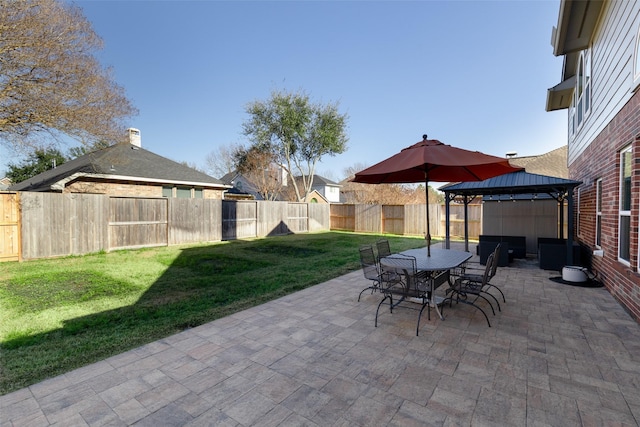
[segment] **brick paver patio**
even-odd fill
[[[640,327],[603,288],[585,288],[562,285],[548,279],[558,273],[540,270],[530,261],[499,269],[493,281],[503,288],[507,301],[488,326],[479,311],[464,304],[444,307],[445,320],[423,318],[419,337],[415,336],[416,311],[403,309],[381,311],[378,328],[374,328],[374,316],[381,295],[365,293],[359,303],[356,296],[367,284],[360,270],[268,303],[201,326],[0,397],[0,426],[116,426],[125,425],[148,426],[426,426],[551,426],[598,425],[635,426],[640,424]]]

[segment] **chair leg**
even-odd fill
[[[379,282],[372,279],[369,280],[373,280],[373,284],[370,286],[363,289],[360,293],[358,297],[358,302],[360,301],[362,293],[367,290],[370,289],[371,289],[371,294],[372,294],[377,290],[379,289]]]
[[[490,321],[489,321],[488,317],[482,308],[474,304],[468,304],[474,306],[476,308],[481,311],[485,318],[489,327],[491,327]]]
[[[489,286],[496,289],[501,295],[504,303],[506,303],[505,295],[504,294],[500,289],[500,288],[496,286],[489,283],[488,286]]]
[[[482,293],[487,295],[492,296],[490,297],[496,302],[498,310],[501,311],[501,307],[498,300],[495,296],[488,292],[484,291],[482,291]],[[485,300],[487,300],[486,297]],[[495,311],[494,314],[495,316]]]
[[[483,295],[482,294],[478,294],[477,297],[481,298],[484,300],[485,300],[492,310],[493,315],[495,316],[495,311],[492,304],[490,300]],[[472,301],[470,304],[475,306],[475,305]]]
[[[369,287],[365,288],[360,292],[358,299],[358,303],[360,301],[362,293],[367,290],[370,289],[372,289],[372,294],[375,288],[372,286]]]
[[[381,306],[388,297],[391,301],[391,297],[389,295],[385,295],[385,296],[378,305],[376,312],[375,323],[375,327],[377,327],[377,322],[379,310]]]
[[[464,299],[460,299],[460,293],[455,291],[456,295],[456,302],[459,303],[461,302],[467,305],[471,305],[477,309],[482,313],[485,318],[489,327],[491,327],[491,325],[488,317],[484,310],[479,306],[471,302],[466,300],[466,293]],[[484,299],[488,303],[491,308],[494,315],[495,315],[495,311],[490,301],[481,295],[477,296]],[[450,302],[450,308],[452,305],[453,297],[453,293],[444,300],[442,305],[444,306],[444,301],[449,300]]]
[[[424,299],[423,297],[423,303],[420,311],[418,317],[416,332],[416,336],[419,336],[419,330],[421,318],[422,313],[426,305],[427,308],[428,314],[428,319],[430,322],[430,300],[426,300],[426,304]]]

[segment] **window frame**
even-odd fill
[[[204,197],[204,189],[199,187],[179,186],[174,185],[172,186],[166,186],[166,185],[162,187],[163,191],[162,197],[169,198],[187,198],[192,199],[196,198],[203,199]]]
[[[601,249],[602,225],[602,192],[603,182],[602,178],[596,179],[596,220],[594,237],[596,238],[594,243],[596,248]]]
[[[636,35],[634,47],[633,61],[632,84],[632,89],[631,87],[632,92],[636,91],[640,86],[640,24],[639,26]]]
[[[569,124],[568,128],[570,138],[574,138],[582,127],[591,111],[591,102],[592,98],[591,87],[591,50],[588,48],[580,52],[576,73],[576,80],[571,103],[569,107],[569,112],[568,116]]]
[[[619,154],[620,163],[619,184],[618,228],[618,261],[630,267],[631,255],[631,203],[632,199],[631,182],[633,175],[633,158],[632,145],[628,145],[621,150]],[[627,153],[629,157],[628,177],[625,174],[627,169],[625,166],[625,160]],[[625,198],[628,189],[628,202]],[[628,188],[625,184],[628,179]],[[622,208],[628,206],[628,210]],[[622,223],[629,221],[626,225]],[[623,230],[625,225],[627,229]],[[625,250],[623,254],[623,245]],[[627,255],[628,259],[623,257]]]

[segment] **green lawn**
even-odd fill
[[[282,236],[248,241],[235,241],[193,246],[165,247],[23,262],[0,263],[0,395],[107,357],[252,306],[328,280],[359,268],[358,246],[376,242],[380,235],[331,232]],[[425,245],[422,238],[386,236],[394,252]]]

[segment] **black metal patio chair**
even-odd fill
[[[390,247],[390,245],[388,239],[380,239],[376,241],[376,247],[378,254],[378,259],[389,256],[392,254]]]
[[[489,276],[484,286],[486,288],[496,289],[500,294],[504,302],[506,303],[506,299],[504,294],[500,288],[491,282],[491,279],[496,275],[499,264],[500,252],[503,248],[500,242],[495,248],[492,254],[493,258],[490,263],[488,258],[486,265],[490,267]],[[480,269],[470,266],[470,264],[466,264],[464,269],[458,276],[464,280],[471,282],[475,282],[478,284],[482,283],[484,276],[484,272],[487,268]],[[491,294],[490,294],[496,301],[498,310],[501,311],[500,305],[496,298]]]
[[[362,290],[359,295],[358,300],[359,302],[363,292],[367,290],[371,290],[371,294],[380,288],[380,272],[377,258],[375,255],[372,245],[364,245],[359,248],[361,266],[365,278],[371,281],[370,285]]]
[[[390,313],[403,302],[408,302],[401,307],[419,310],[416,329],[416,336],[419,335],[421,316],[425,308],[427,308],[429,320],[430,318],[430,285],[418,271],[415,257],[399,254],[393,254],[380,259],[380,270],[381,274],[380,291],[384,296],[378,305],[376,312],[375,323],[375,327],[377,327],[379,310],[386,300],[389,300]],[[394,296],[396,299],[394,303]]]
[[[488,285],[492,268],[493,260],[495,257],[493,252],[488,257],[485,269],[480,282],[461,276],[456,279],[447,291],[447,296],[444,300],[442,306],[448,299],[450,308],[455,297],[456,303],[460,302],[477,308],[484,316],[489,327],[491,327],[489,319],[483,308],[475,303],[480,299],[484,300],[489,306],[495,317],[495,311],[490,299],[487,296],[491,297],[499,305],[497,299],[490,293],[485,290]]]

